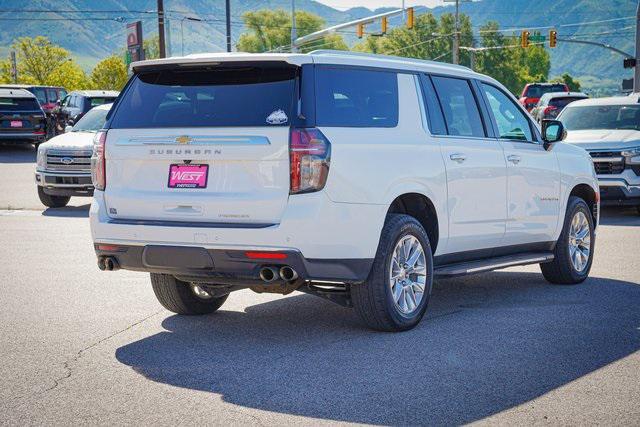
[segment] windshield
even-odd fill
[[[640,105],[603,105],[599,106],[585,106],[567,107],[563,112],[559,118],[568,130],[607,129],[625,129],[640,130]]]
[[[547,93],[556,92],[564,92],[567,90],[563,84],[556,84],[558,85],[533,86],[529,86],[525,96],[531,98],[539,98],[543,95]]]
[[[37,102],[35,98],[18,98],[0,97],[0,111],[39,111],[40,107]]]
[[[103,109],[92,109],[83,116],[73,127],[71,131],[74,132],[96,132],[103,128],[106,120],[106,116],[109,110]]]

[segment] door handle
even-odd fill
[[[521,161],[521,157],[517,155],[509,155],[508,157],[507,155],[507,160],[515,165],[516,165]]]
[[[450,155],[450,159],[455,162],[460,163],[464,162],[466,160],[466,156],[464,154],[460,153],[454,153]]]

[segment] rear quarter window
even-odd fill
[[[399,112],[398,100],[398,80],[396,72],[349,68],[319,67],[316,70],[316,121],[318,126],[335,127],[397,127]]]

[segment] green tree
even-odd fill
[[[153,36],[144,40],[143,41],[143,49],[145,53],[145,59],[155,59],[160,58],[159,41],[159,37],[157,34]]]
[[[8,60],[0,60],[0,84],[6,84],[13,83],[10,66],[10,61]]]
[[[92,87],[96,89],[113,90],[121,90],[127,82],[127,69],[123,61],[120,57],[113,55],[99,62],[92,71],[90,79]]]
[[[58,46],[53,44],[46,37],[38,36],[34,38],[26,37],[19,38],[12,44],[12,49],[16,51],[19,82],[31,84],[48,84],[49,75],[69,60],[70,56],[68,51]]]
[[[550,80],[555,83],[555,82],[560,83],[564,83],[568,86],[570,91],[574,92],[578,92],[581,91],[581,82],[576,79],[569,74],[565,72],[562,76],[554,78],[555,79]]]
[[[262,9],[264,10],[245,12],[242,17],[248,32],[241,34],[237,44],[237,50],[247,52],[263,52],[277,49],[283,47],[289,47],[291,43],[290,37],[291,29],[291,14],[281,9],[275,10]],[[316,15],[305,11],[296,11],[296,24],[298,37],[323,29],[325,23],[323,19]],[[299,51],[306,52],[319,48],[347,50],[347,46],[340,35],[332,34],[306,44],[301,47]]]
[[[70,60],[68,60],[61,64],[49,74],[48,78],[43,84],[63,87],[70,91],[75,90],[87,89],[91,87],[91,83],[86,74],[78,64]]]

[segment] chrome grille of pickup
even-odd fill
[[[53,149],[47,150],[46,159],[47,170],[70,171],[90,172],[90,167],[92,151],[90,150],[66,150]]]
[[[596,172],[598,175],[619,174],[623,172],[625,167],[624,158],[620,151],[591,151],[590,154],[593,160]]]

